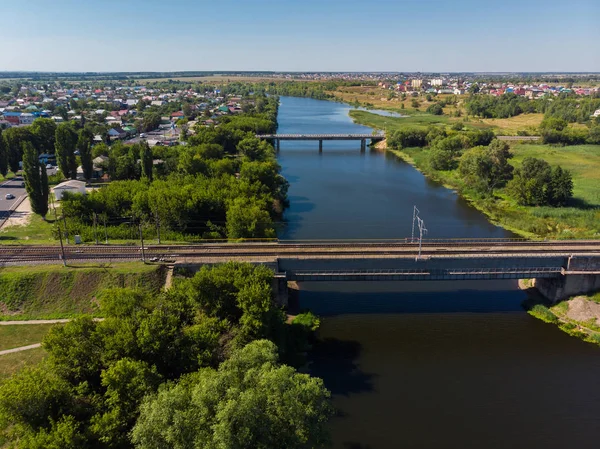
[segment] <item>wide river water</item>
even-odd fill
[[[512,281],[470,281],[466,282],[346,283],[303,283],[300,287],[300,306],[323,316],[318,342],[312,354],[311,373],[324,378],[339,414],[330,422],[335,449],[436,448],[597,448],[600,444],[600,349],[571,337],[527,315],[520,305],[525,296]],[[318,142],[282,142],[278,159],[290,184],[286,226],[280,237],[287,239],[361,239],[406,238],[411,234],[413,204],[418,207],[432,238],[473,237],[507,237],[509,233],[493,225],[452,192],[424,178],[418,171],[391,155],[369,150],[361,155],[359,142],[325,142],[322,155],[318,151]],[[370,133],[372,129],[354,124],[348,116],[349,107],[338,103],[282,96],[278,120],[280,133]]]

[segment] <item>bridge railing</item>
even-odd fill
[[[297,270],[292,273],[296,275],[309,276],[363,275],[452,275],[475,274],[487,275],[488,274],[511,274],[515,273],[520,274],[561,274],[564,267],[521,267],[519,268],[461,268],[439,269],[387,269],[365,270]]]

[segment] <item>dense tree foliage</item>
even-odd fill
[[[509,163],[509,159],[512,157],[507,143],[495,140],[488,146],[476,146],[464,152],[460,159],[458,170],[467,185],[479,191],[490,192],[494,189],[502,187],[512,178],[513,168]]]
[[[514,176],[506,188],[519,204],[529,206],[541,206],[545,205],[558,206],[565,206],[572,196],[573,186],[572,177],[570,173],[559,166],[553,168],[544,160],[529,157],[524,159],[521,167],[515,169]]]
[[[48,181],[46,167],[39,162],[38,153],[31,142],[25,142],[23,145],[23,169],[25,185],[32,211],[44,217],[48,211]]]
[[[75,153],[76,148],[78,141],[78,134],[71,123],[61,123],[56,127],[55,144],[55,149],[58,166],[62,174],[66,178],[76,179],[76,171],[77,167]]]
[[[55,136],[57,127],[53,119],[49,118],[36,118],[30,128],[30,129],[35,139],[35,145],[37,148],[39,153],[54,154],[55,150]]]
[[[251,112],[233,117],[224,117],[219,126],[198,127],[186,146],[149,148],[146,144],[124,145],[118,142],[109,147],[99,146],[99,153],[108,155],[108,173],[113,181],[107,186],[84,197],[79,195],[66,195],[62,202],[63,211],[69,218],[70,231],[77,233],[85,240],[91,240],[93,235],[94,212],[107,217],[107,235],[111,238],[135,238],[138,229],[132,223],[142,221],[145,235],[174,240],[275,237],[274,222],[280,217],[287,202],[288,183],[281,175],[272,146],[254,137],[255,133],[273,132],[276,128],[277,98],[258,96]],[[154,169],[153,158],[160,162]]]
[[[15,174],[19,169],[19,163],[22,159],[23,155],[23,144],[27,142],[34,144],[35,140],[29,128],[30,127],[12,127],[4,131],[4,135],[8,153],[8,164],[11,171]]]
[[[296,326],[285,324],[286,316],[273,301],[271,287],[273,273],[266,267],[230,263],[210,268],[205,266],[192,278],[175,278],[173,287],[159,296],[128,289],[108,289],[99,298],[100,310],[105,319],[100,322],[84,317],[52,329],[42,343],[49,356],[39,367],[25,369],[0,386],[0,428],[6,438],[25,448],[67,447],[124,448],[135,447],[209,447],[213,444],[224,444],[228,447],[316,447],[327,441],[326,422],[330,415],[329,394],[321,382],[278,363],[278,358],[293,360],[293,351],[303,346],[295,329],[306,328],[315,320]],[[173,415],[182,417],[171,422]],[[185,434],[174,435],[183,429]]]
[[[0,176],[6,176],[9,168],[8,161],[9,161],[8,146],[5,140],[2,129],[0,128]]]
[[[332,410],[328,400],[329,394],[320,379],[297,373],[290,366],[282,366],[277,363],[277,346],[266,340],[258,340],[233,353],[230,359],[223,363],[218,370],[208,369],[189,375],[178,383],[161,389],[157,395],[148,397],[141,406],[140,417],[132,433],[134,443],[138,449],[157,449],[166,447],[184,449],[192,447],[215,448],[240,448],[244,447],[269,449],[279,447],[294,449],[322,447],[329,442],[326,424]]]
[[[92,178],[93,172],[93,161],[92,152],[93,134],[89,130],[84,128],[79,131],[78,139],[76,148],[79,152],[84,178],[88,181]]]

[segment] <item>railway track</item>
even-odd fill
[[[264,257],[316,257],[325,256],[332,257],[367,256],[414,256],[418,251],[418,244],[404,241],[376,242],[336,242],[317,243],[211,243],[192,245],[148,245],[144,247],[145,259],[160,258],[166,259],[197,258],[212,258],[216,259]],[[424,241],[421,248],[421,256],[437,256],[464,255],[469,256],[536,255],[600,254],[600,241],[591,240],[565,241],[525,241],[503,240],[483,241],[479,240],[467,241]],[[142,249],[138,246],[112,245],[70,245],[65,247],[66,258],[72,260],[128,260],[142,258]],[[0,246],[0,263],[34,262],[61,260],[61,250],[59,246],[46,245],[42,246],[23,246]]]

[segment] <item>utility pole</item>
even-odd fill
[[[142,226],[141,219],[138,223],[139,232],[141,243],[142,260],[145,264],[146,259],[145,258],[145,253],[143,237]]]
[[[60,242],[61,252],[61,258],[64,266],[66,267],[66,259],[63,242],[62,236],[62,232],[60,228],[60,222],[56,221],[56,222],[58,229],[58,233]]]
[[[93,224],[94,230],[95,244],[98,245],[97,225],[97,215],[95,211],[93,213]]]
[[[160,223],[159,218],[157,213],[156,218],[156,224],[157,234],[158,244],[161,244],[160,225]]]
[[[69,244],[69,237],[67,228],[66,219],[64,214],[63,212],[62,219],[64,224],[65,230],[65,235],[66,243]]]
[[[103,218],[104,225],[105,237],[105,244],[108,244],[107,224],[106,221],[106,215],[104,215]]]
[[[415,243],[414,242],[415,222],[418,217],[419,211],[416,206],[413,206],[413,213],[412,226],[411,243]]]
[[[419,247],[418,256],[416,257],[416,261],[418,261],[421,255],[421,251],[423,234],[427,234],[428,230],[425,227],[424,222],[421,218],[417,217],[418,224],[419,230]]]

